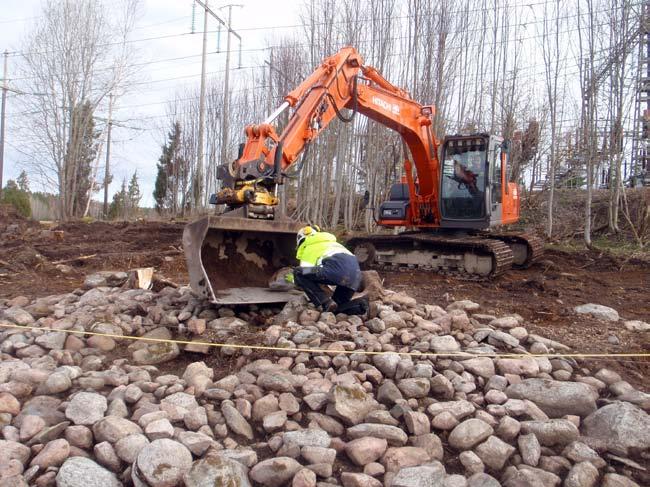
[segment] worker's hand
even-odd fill
[[[289,283],[294,284],[294,274],[293,272],[289,272],[284,276],[284,280]]]

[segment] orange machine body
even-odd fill
[[[279,135],[272,124],[273,116],[263,123],[245,127],[246,141],[238,159],[229,169],[235,185],[251,181],[267,181],[271,192],[283,179],[283,173],[296,162],[303,151],[329,124],[336,117],[345,118],[340,111],[345,108],[361,114],[399,133],[411,157],[405,154],[403,179],[408,189],[408,201],[402,217],[390,218],[378,217],[378,223],[386,227],[433,228],[446,226],[440,200],[444,181],[440,162],[441,144],[432,130],[432,118],[436,109],[431,106],[424,106],[412,99],[408,94],[385,79],[372,67],[364,66],[362,58],[353,47],[346,47],[322,62],[307,79],[285,96],[284,108],[292,107],[293,111],[283,132]],[[519,192],[516,184],[506,182],[507,151],[501,151],[500,174],[493,174],[484,188],[501,187],[501,197],[494,199],[500,204],[498,221],[490,220],[489,204],[485,204],[489,224],[511,223],[517,221],[519,216]],[[471,228],[481,228],[487,226],[482,223]],[[452,228],[463,228],[453,222]],[[500,184],[493,184],[498,177]]]

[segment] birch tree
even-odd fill
[[[559,127],[558,122],[559,106],[560,102],[559,97],[560,70],[563,63],[560,32],[562,26],[561,15],[563,11],[562,0],[555,0],[551,6],[544,4],[543,32],[541,42],[544,70],[545,92],[550,122],[550,139],[549,170],[547,176],[549,191],[548,201],[546,234],[549,239],[553,234],[554,204],[554,197],[555,191]]]
[[[26,90],[41,96],[25,97],[27,111],[33,115],[21,130],[34,152],[32,159],[35,172],[47,183],[57,189],[60,202],[60,218],[67,219],[73,217],[78,206],[75,196],[81,161],[79,154],[83,137],[75,137],[75,127],[89,127],[95,111],[109,93],[121,94],[134,74],[132,67],[133,50],[127,41],[133,29],[138,7],[138,0],[125,0],[119,4],[108,4],[99,0],[47,0],[33,30],[28,35],[24,43],[23,66]],[[82,117],[75,118],[75,108],[87,104]]]

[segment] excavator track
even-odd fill
[[[475,280],[489,280],[503,274],[511,268],[513,261],[513,253],[509,246],[501,240],[472,235],[450,236],[432,233],[413,232],[396,235],[377,235],[350,239],[347,243],[359,260],[362,267],[366,269],[404,270],[413,269],[432,270],[442,274],[450,274],[464,279]]]
[[[528,268],[543,257],[544,253],[544,244],[542,239],[530,233],[497,233],[481,232],[476,234],[484,238],[499,240],[508,245],[513,252],[513,268],[522,269]]]

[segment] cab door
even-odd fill
[[[502,222],[503,202],[503,186],[505,170],[503,162],[503,148],[502,139],[491,135],[489,144],[488,161],[488,165],[490,201],[490,226],[498,225]]]

